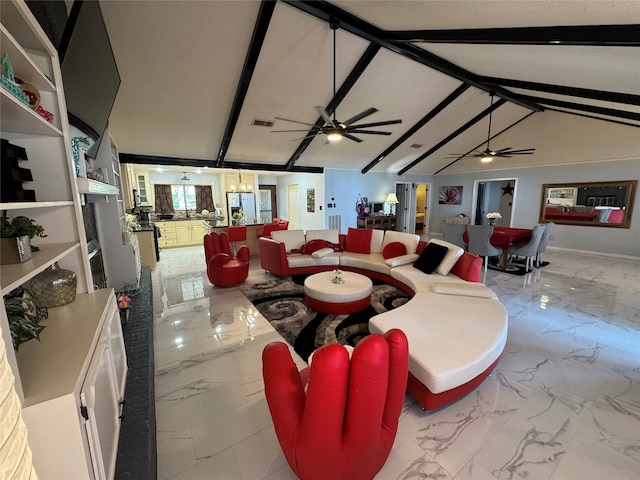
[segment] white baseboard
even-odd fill
[[[618,254],[603,252],[592,251],[575,249],[562,247],[551,246],[547,246],[547,250],[561,251],[565,251],[575,253],[587,254],[592,255],[599,256],[616,258],[640,261],[640,257]]]

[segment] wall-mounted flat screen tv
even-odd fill
[[[108,34],[99,5],[97,1],[82,1],[76,0],[72,6],[59,49],[66,103],[70,123],[92,137],[95,141],[104,133],[121,81]]]

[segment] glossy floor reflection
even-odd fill
[[[592,479],[640,479],[640,261],[549,250],[544,258],[551,264],[523,277],[489,270],[484,282],[495,291],[509,312],[509,338],[497,370],[474,392],[449,407],[430,413],[424,413],[408,395],[393,450],[377,480],[430,478],[464,480],[518,479],[543,480]],[[237,288],[220,289],[211,287],[206,277],[202,247],[163,250],[152,281],[154,289],[158,479],[282,480],[294,479],[277,442],[263,393],[261,355],[264,345],[281,338]],[[251,276],[264,276],[257,259],[252,259]]]

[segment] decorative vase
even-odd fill
[[[494,226],[495,222],[495,219],[488,219],[488,221],[489,225]]]
[[[65,305],[72,302],[75,298],[76,292],[77,278],[75,272],[60,268],[56,262],[47,269],[34,277],[30,283],[33,295],[34,295],[39,306],[48,307],[55,307]]]
[[[119,309],[120,320],[122,325],[124,325],[128,322],[129,314],[129,308],[124,308],[126,309]]]
[[[0,239],[0,264],[4,265],[11,264],[16,264],[25,262],[32,258],[32,249],[30,243],[30,238],[27,234],[23,236]]]

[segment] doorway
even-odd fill
[[[477,180],[474,183],[474,198],[473,203],[474,207],[473,218],[473,223],[477,225],[488,224],[486,214],[490,212],[499,212],[502,217],[496,221],[495,225],[509,227],[512,225],[512,214],[515,204],[517,185],[517,178],[503,178],[505,179]]]
[[[410,201],[410,183],[396,182],[395,187],[395,191],[399,203],[393,206],[395,210],[392,209],[396,216],[396,230],[402,232],[411,232],[414,225],[412,217],[409,207]]]
[[[301,228],[300,208],[299,195],[299,184],[287,184],[287,217],[289,221],[289,230],[296,230]]]
[[[415,184],[415,204],[416,208],[415,225],[414,233],[421,235],[428,233],[429,223],[429,184]]]

